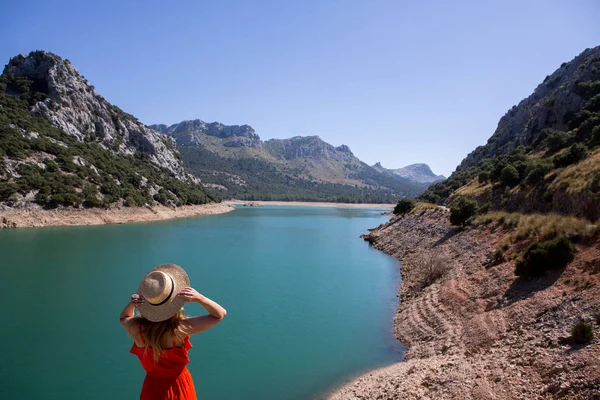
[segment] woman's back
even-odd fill
[[[188,352],[192,345],[189,339],[189,335],[185,336],[183,340],[178,340],[176,334],[164,335],[171,337],[170,347],[163,343],[163,347],[157,363],[155,360],[152,348],[146,346],[142,325],[138,323],[138,334],[134,341],[130,352],[138,357],[143,368],[149,375],[166,377],[171,376],[175,377],[181,373],[189,362]],[[139,337],[141,343],[137,342]]]
[[[146,373],[140,397],[143,400],[196,400],[196,395],[193,381],[187,366],[189,362],[188,351],[192,346],[189,340],[190,335],[199,333],[219,323],[226,316],[226,310],[215,302],[203,296],[189,286],[189,279],[183,269],[173,264],[163,264],[150,271],[144,278],[138,289],[139,294],[132,295],[129,303],[121,313],[120,321],[124,328],[135,340],[129,352],[138,357]],[[197,302],[210,314],[187,318],[183,316],[183,305],[187,302]],[[137,307],[142,316],[136,317],[134,311]]]

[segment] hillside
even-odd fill
[[[160,124],[149,126],[173,137],[188,169],[202,180],[204,184],[224,198],[235,198],[249,200],[280,200],[358,202],[369,203],[394,202],[403,197],[413,197],[423,192],[428,184],[412,181],[392,174],[379,172],[358,159],[346,145],[336,147],[315,136],[274,139],[263,141],[249,125],[229,126],[218,123],[209,123],[199,120],[191,120],[168,126]]]
[[[174,142],[170,137],[147,128],[134,117],[107,102],[94,88],[68,61],[48,52],[37,51],[25,56],[20,55],[11,59],[0,77],[0,205],[19,208],[55,208],[59,206],[88,207],[141,206],[157,202],[167,205],[200,204],[218,200],[201,186],[198,179],[186,173]]]
[[[427,201],[445,203],[459,197],[470,197],[478,200],[480,204],[489,203],[492,208],[523,212],[554,212],[582,217],[596,221],[600,216],[600,46],[592,49],[587,49],[571,61],[563,63],[555,72],[545,78],[530,96],[509,110],[501,119],[495,132],[485,145],[479,147],[469,154],[446,181],[431,186],[421,197]]]

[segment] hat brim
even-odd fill
[[[165,273],[172,277],[174,286],[171,297],[163,304],[156,306],[144,301],[138,308],[142,316],[152,322],[158,322],[166,320],[170,318],[178,312],[183,307],[185,300],[176,295],[184,288],[190,286],[190,281],[186,272],[180,267],[174,264],[163,264],[154,268],[150,271],[148,273],[155,271],[160,271]],[[140,287],[138,287],[138,294],[140,291]]]

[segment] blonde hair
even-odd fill
[[[177,338],[182,341],[186,335],[183,331],[181,322],[185,319],[183,308],[170,318],[166,320],[158,322],[152,322],[141,316],[137,317],[143,332],[143,337],[145,345],[145,351],[152,348],[154,362],[158,363],[161,353],[165,350],[163,344],[170,332],[173,336],[173,339]]]

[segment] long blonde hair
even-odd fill
[[[171,333],[174,339],[176,338],[182,341],[185,336],[185,331],[183,333],[181,321],[185,319],[182,307],[175,315],[168,319],[160,322],[152,322],[141,316],[138,317],[138,321],[143,329],[143,337],[145,345],[145,351],[151,348],[153,352],[153,358],[155,363],[158,363],[161,354],[164,350],[163,344],[168,334]]]

